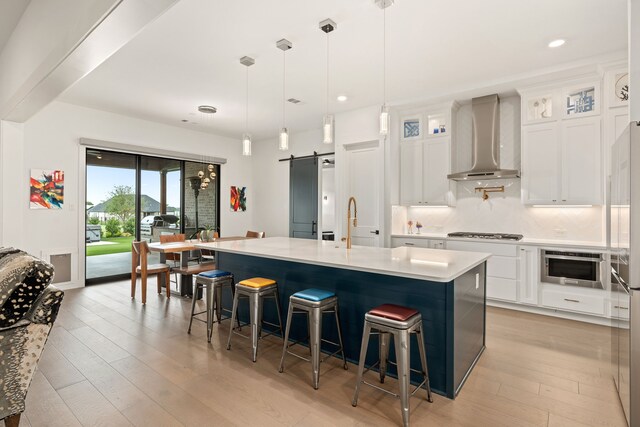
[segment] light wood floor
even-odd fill
[[[261,342],[258,363],[251,363],[249,355],[250,343],[238,337],[231,352],[224,349],[229,323],[215,329],[211,345],[207,345],[204,324],[196,322],[191,335],[186,334],[190,300],[157,296],[152,285],[146,307],[129,298],[128,282],[121,282],[68,291],[31,387],[21,425],[30,426],[122,425],[265,426],[391,426],[400,424],[399,401],[367,386],[362,390],[358,407],[353,409],[351,402],[356,369],[352,364],[346,372],[335,359],[322,365],[319,391],[314,391],[310,384],[310,365],[290,357],[285,373],[279,374],[277,368],[282,344],[273,336]],[[411,419],[413,426],[624,426],[624,418],[608,372],[609,340],[607,328],[570,321],[493,308],[489,308],[487,318],[487,349],[457,399],[453,401],[436,395],[432,404],[417,398],[412,398]],[[396,380],[388,379],[386,386],[394,389]]]

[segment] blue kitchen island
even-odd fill
[[[431,387],[434,392],[454,399],[485,347],[485,281],[486,261],[491,254],[405,247],[391,249],[354,246],[348,250],[335,242],[275,237],[237,241],[202,243],[197,247],[216,250],[217,268],[234,273],[236,282],[251,277],[265,277],[277,280],[283,309],[285,315],[289,297],[295,292],[312,287],[333,291],[338,296],[346,356],[351,362],[358,363],[365,314],[369,309],[385,303],[399,304],[420,310],[423,320]],[[307,337],[306,323],[302,318],[294,319],[290,339],[303,340]],[[329,315],[323,324],[323,337],[336,342],[337,333],[334,320]],[[276,309],[267,303],[264,310],[265,321],[276,322]],[[367,365],[373,364],[377,359],[377,346],[374,339],[368,352]],[[419,367],[418,347],[412,342],[411,355],[412,367]],[[241,306],[240,317],[247,321],[248,310]],[[418,375],[412,379],[418,384]],[[396,360],[392,350],[391,360]],[[390,375],[395,374],[392,367]]]

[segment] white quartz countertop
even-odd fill
[[[381,248],[354,246],[348,251],[343,243],[281,237],[271,237],[269,238],[195,244],[199,248],[231,253],[345,269],[417,279],[441,282],[449,282],[490,258],[490,253],[457,251],[407,247],[392,248]]]
[[[392,234],[391,238],[410,238],[444,240],[450,240],[474,242],[525,245],[562,247],[567,248],[586,248],[605,249],[607,245],[603,242],[587,241],[563,240],[524,238],[520,241],[492,239],[476,239],[466,238],[448,237],[447,234],[429,233],[414,234]]]

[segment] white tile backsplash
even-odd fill
[[[520,179],[513,179],[463,183],[458,182],[458,192],[457,207],[450,208],[403,207],[393,206],[392,233],[405,233],[407,220],[419,221],[424,225],[423,233],[445,233],[457,231],[467,231],[523,234],[526,238],[547,239],[556,239],[594,242],[603,240],[603,208],[599,206],[572,208],[553,208],[533,207],[522,205],[520,197]],[[477,186],[498,186],[505,185],[505,193],[491,193],[488,201],[483,201],[480,193],[473,190]]]

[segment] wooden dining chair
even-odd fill
[[[265,232],[247,231],[246,236],[247,237],[258,238],[262,238],[266,237],[266,233]]]
[[[200,262],[210,261],[214,261],[215,257],[214,255],[215,255],[214,251],[207,249],[200,249],[201,256],[200,257]],[[213,238],[215,239],[219,238],[219,233],[215,230]],[[200,240],[200,233],[198,233],[198,240]]]
[[[149,274],[156,274],[157,278],[157,288],[158,294],[161,294],[161,280],[162,274],[165,274],[166,284],[166,296],[170,299],[170,266],[164,263],[156,264],[148,264],[148,243],[145,241],[132,241],[132,260],[131,283],[131,298],[135,298],[137,275],[140,274],[141,278],[141,285],[142,303],[146,304],[147,279]]]
[[[186,242],[186,234],[160,234],[160,243],[182,242]],[[180,253],[165,253],[165,260],[173,262],[173,268],[180,267],[181,255]],[[178,282],[177,276],[177,272],[174,271],[174,275],[176,286]]]

